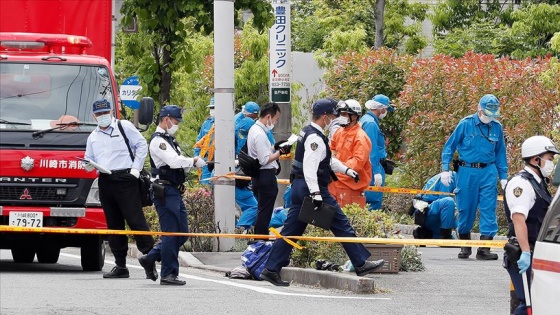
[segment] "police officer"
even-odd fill
[[[366,114],[360,119],[360,123],[363,129],[369,137],[372,144],[372,149],[370,153],[370,160],[372,167],[372,179],[370,185],[375,186],[385,186],[385,173],[384,164],[387,157],[387,153],[385,141],[385,137],[380,128],[380,120],[384,119],[389,112],[393,112],[394,110],[390,103],[390,99],[386,96],[382,94],[378,94],[366,102],[365,106],[368,110]],[[369,210],[382,209],[383,193],[379,192],[365,191],[366,201],[369,205]]]
[[[207,164],[201,157],[188,158],[181,155],[181,151],[174,135],[182,121],[182,109],[175,105],[167,105],[161,109],[159,116],[159,123],[149,145],[152,174],[155,178],[152,186],[153,190],[153,201],[158,214],[161,231],[166,232],[188,232],[187,215],[186,208],[182,199],[182,195],[185,190],[184,184],[185,180],[185,172],[194,167],[201,168]],[[139,259],[140,264],[144,267],[147,278],[156,281],[158,277],[154,262],[161,260],[161,285],[184,285],[186,281],[178,280],[179,267],[178,258],[179,247],[188,239],[186,237],[172,236],[162,236],[161,241],[146,255]]]
[[[416,224],[420,226],[413,231],[414,238],[419,239],[452,239],[452,231],[457,225],[455,217],[455,211],[456,205],[453,197],[447,195],[435,194],[420,194],[415,196],[411,210],[409,214],[414,216]],[[440,174],[435,175],[428,180],[422,190],[445,192],[451,193],[455,188],[455,181],[453,180],[456,176],[456,172],[451,172],[452,179],[450,185],[446,186],[441,183]]]
[[[215,102],[213,97],[212,97],[208,106],[207,107],[209,110],[209,115],[203,123],[199,132],[196,139],[197,143],[205,136],[209,133],[211,129],[214,124],[215,118]],[[200,177],[200,183],[203,184],[209,185],[210,183],[209,179],[213,176],[211,170],[209,170],[208,166],[203,166]],[[201,148],[196,145],[193,152],[196,157],[200,155]],[[210,146],[213,146],[213,141],[211,141]],[[207,159],[206,155],[204,158]]]
[[[237,204],[241,211],[241,214],[236,224],[236,228],[242,228],[246,231],[255,225],[258,211],[258,204],[254,194],[250,186],[250,181],[240,180],[236,179],[235,198]],[[236,156],[244,147],[245,153],[247,150],[246,143],[249,130],[255,123],[255,120],[258,116],[260,109],[259,105],[257,103],[250,101],[243,106],[242,111],[234,116],[235,144],[235,148]],[[245,175],[240,173],[239,173],[239,175]]]
[[[270,134],[280,117],[280,108],[277,103],[272,102],[264,105],[261,109],[258,120],[249,130],[247,141],[248,156],[258,159],[261,166],[257,175],[252,178],[253,191],[258,200],[258,210],[257,219],[255,225],[255,234],[268,235],[268,227],[272,216],[274,205],[278,192],[278,186],[276,176],[280,164],[277,161],[282,154],[288,154],[291,150],[291,146],[282,147],[278,146],[283,142],[276,143],[270,138]]]
[[[311,196],[316,207],[321,207],[323,202],[337,208],[330,228],[336,237],[357,237],[346,216],[328,190],[328,184],[331,179],[331,171],[347,174],[351,177],[356,177],[358,173],[331,156],[327,138],[323,132],[337,115],[335,108],[337,104],[334,100],[321,99],[312,104],[312,122],[300,132],[296,147],[296,153],[291,172],[292,183],[291,198],[291,207],[281,233],[284,236],[300,236],[304,233],[307,223],[298,220],[299,213],[305,196]],[[292,247],[282,239],[278,239],[274,243],[264,269],[260,277],[277,286],[288,286],[289,282],[283,281],[280,276],[281,267],[288,265]],[[366,259],[371,255],[361,243],[342,243],[343,247],[353,264],[358,276],[364,276],[378,269],[384,264],[384,260],[372,262]]]
[[[357,203],[363,208],[367,202],[364,194],[365,190],[369,185],[372,175],[372,169],[369,157],[372,146],[370,139],[358,123],[362,110],[361,106],[358,101],[349,98],[349,100],[337,102],[337,112],[341,115],[337,119],[344,118],[341,121],[342,128],[336,132],[331,141],[330,146],[334,157],[352,169],[356,170],[359,176],[353,178],[345,174],[337,174],[338,180],[330,183],[329,190],[336,200],[338,204],[342,207],[348,204]]]
[[[554,169],[553,159],[555,154],[560,154],[559,150],[551,140],[544,136],[534,136],[525,140],[522,145],[522,157],[525,163],[524,169],[515,175],[507,182],[504,199],[505,211],[508,222],[508,237],[516,237],[522,252],[520,257],[515,266],[515,261],[508,260],[507,253],[504,253],[504,265],[507,269],[514,287],[515,293],[520,302],[514,313],[516,315],[527,314],[522,277],[524,273],[531,275],[531,257],[543,220],[551,202],[552,197],[548,189],[549,177]],[[530,280],[528,282],[530,288]]]
[[[480,212],[480,240],[492,240],[498,229],[496,214],[497,192],[496,183],[499,178],[503,189],[505,186],[508,169],[504,136],[502,126],[496,119],[500,116],[500,104],[495,95],[487,94],[480,99],[477,113],[467,116],[460,121],[444,146],[442,154],[442,165],[441,182],[446,186],[450,185],[451,179],[450,165],[456,150],[459,155],[457,180],[455,192],[458,210],[458,231],[460,239],[469,240],[471,230],[475,220],[477,208]],[[477,250],[476,258],[480,260],[498,260],[498,255],[490,252],[489,247],[482,247]],[[462,247],[457,258],[464,259],[469,258],[472,253],[471,247]]]
[[[130,147],[136,157],[132,161],[128,148],[114,118],[111,103],[104,98],[93,102],[93,114],[99,126],[88,136],[86,148],[84,167],[88,172],[95,168],[88,161],[92,161],[111,171],[111,175],[100,171],[98,180],[100,201],[104,211],[108,228],[116,230],[125,230],[125,221],[132,230],[150,231],[143,213],[138,180],[148,149],[146,141],[133,124],[124,120],[120,121],[123,131],[129,140]],[[104,278],[129,278],[129,272],[126,266],[126,259],[128,248],[128,239],[126,235],[109,235],[108,239],[111,250],[115,258],[116,265],[110,272],[102,274]],[[148,253],[154,244],[154,240],[151,236],[137,235],[135,239],[139,250],[143,253]]]

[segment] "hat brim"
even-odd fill
[[[492,111],[487,109],[483,109],[483,112],[486,116],[494,118],[497,118],[501,116],[500,110],[498,109],[494,111]]]

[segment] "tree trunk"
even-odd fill
[[[384,16],[385,0],[376,0],[375,5],[374,11],[375,23],[375,37],[374,48],[377,49],[384,46]]]
[[[169,103],[170,99],[170,94],[172,74],[171,66],[173,61],[170,50],[165,49],[165,45],[162,50],[162,56],[160,72],[161,73],[160,90],[160,96],[159,98],[160,102],[160,106],[164,106]]]

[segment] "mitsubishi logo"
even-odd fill
[[[27,188],[25,188],[22,194],[19,199],[22,200],[31,200],[32,198]]]
[[[21,167],[26,171],[30,171],[34,166],[34,159],[28,156],[25,156],[27,157],[21,159]]]

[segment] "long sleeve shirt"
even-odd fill
[[[189,168],[193,167],[194,159],[185,157],[181,155],[180,147],[173,148],[172,145],[163,138],[159,136],[155,136],[151,141],[149,147],[150,155],[154,163],[157,168],[167,165],[172,169],[176,169],[181,168],[188,170]],[[158,126],[155,131],[164,134],[166,131],[162,128]]]
[[[354,190],[364,190],[369,184],[372,177],[372,169],[370,159],[370,153],[372,149],[372,143],[367,135],[357,123],[354,127],[343,127],[335,133],[331,140],[330,146],[334,156],[348,167],[358,172],[360,179],[357,184],[353,178],[343,173],[337,174],[339,182]]]
[[[372,149],[370,152],[370,160],[372,167],[373,174],[382,174],[382,168],[380,160],[386,158],[387,156],[385,140],[385,137],[381,130],[379,126],[380,119],[369,110],[360,120],[362,128],[368,136],[372,144]]]

